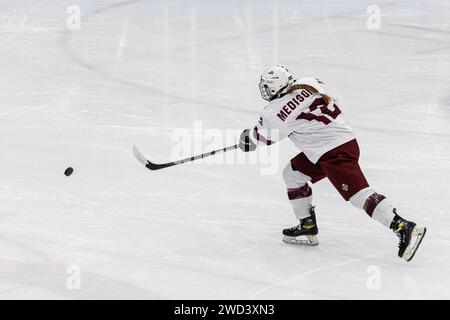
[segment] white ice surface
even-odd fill
[[[450,298],[450,107],[450,3],[444,0],[414,1],[294,1],[287,0],[255,1],[62,1],[0,0],[0,298],[116,298],[271,299]],[[343,200],[327,180],[316,184],[313,189],[318,214],[320,246],[305,249],[281,243],[281,228],[295,224],[280,173],[262,176],[259,165],[188,164],[155,172],[148,171],[135,160],[130,149],[135,144],[155,162],[170,160],[173,128],[192,129],[199,119],[205,129],[236,130],[250,126],[264,104],[256,87],[261,70],[274,63],[285,64],[301,76],[316,76],[335,88],[346,115],[358,137],[362,151],[361,164],[371,184],[392,201],[403,215],[429,227],[429,232],[414,260],[408,264],[396,257],[397,241],[391,233]],[[82,12],[81,30],[68,31],[66,24],[68,5],[79,4]],[[381,30],[367,30],[367,6],[377,3],[382,12]],[[297,150],[286,140],[280,144],[280,170]],[[68,290],[70,265],[81,269],[81,289]],[[372,269],[380,271],[380,288],[370,286]],[[67,166],[74,166],[74,174],[67,178],[63,173]]]

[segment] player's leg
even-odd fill
[[[321,167],[337,190],[338,190],[345,200],[349,201],[356,207],[363,210],[372,218],[388,228],[392,229],[400,238],[399,250],[398,255],[408,261],[412,259],[427,229],[417,226],[414,222],[404,219],[398,215],[395,208],[385,196],[376,192],[368,183],[358,163],[359,155],[359,148],[355,139],[324,155],[319,161]]]
[[[319,164],[331,182],[346,201],[350,200],[353,205],[360,209],[363,209],[371,217],[375,220],[388,227],[393,219],[394,215],[393,208],[388,201],[380,202],[385,198],[383,195],[376,193],[374,189],[370,187],[359,165],[359,147],[356,140],[352,140],[334,149],[327,153],[319,160]]]
[[[398,256],[403,258],[408,261],[412,259],[422,240],[426,232],[426,228],[424,227],[418,226],[412,221],[407,220],[398,215],[396,209],[384,195],[377,193],[372,187],[368,187],[359,191],[350,198],[350,202],[356,207],[365,211],[372,218],[393,231],[399,238],[399,247]]]
[[[309,181],[314,182],[324,178],[325,176],[319,167],[309,161],[303,153],[301,153],[291,160],[283,170],[283,176],[287,189],[287,194],[295,215],[299,222],[297,226],[283,230],[283,241],[290,243],[302,244],[317,245],[318,241],[316,236],[318,232],[315,216],[314,208],[312,205],[312,190],[308,183]],[[306,236],[307,240],[300,239],[301,236]]]

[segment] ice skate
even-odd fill
[[[394,232],[399,238],[399,246],[398,256],[408,261],[412,260],[425,235],[426,231],[426,227],[417,226],[414,222],[406,220],[396,215],[393,222],[392,228]]]
[[[316,222],[314,208],[313,206],[310,210],[311,216],[300,220],[300,224],[294,227],[283,230],[283,242],[291,244],[295,244],[311,246],[315,246],[319,244],[317,236],[318,232],[318,228]]]

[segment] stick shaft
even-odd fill
[[[218,153],[225,152],[239,148],[239,146],[240,145],[236,144],[235,145],[227,147],[220,149],[215,150],[205,153],[187,158],[181,160],[173,161],[174,165],[181,164],[187,162],[189,162],[204,158],[214,155]]]
[[[188,162],[194,161],[199,159],[208,157],[214,155],[218,153],[225,152],[239,148],[239,144],[236,144],[231,146],[220,149],[215,150],[202,154],[183,159],[171,162],[157,164],[150,161],[140,152],[136,146],[133,146],[133,153],[137,160],[150,170],[158,170],[169,167]]]

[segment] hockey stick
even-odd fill
[[[199,155],[179,160],[173,162],[169,162],[160,164],[152,163],[140,152],[136,146],[133,146],[133,153],[137,160],[143,164],[147,168],[150,170],[157,170],[189,162],[193,161],[213,155],[221,152],[225,152],[239,148],[239,144],[235,144],[235,145],[223,148],[224,149],[219,149]]]

